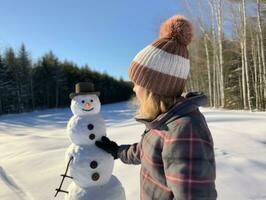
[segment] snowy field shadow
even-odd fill
[[[25,192],[24,192],[22,188],[18,186],[14,178],[7,173],[3,168],[3,167],[0,166],[0,178],[10,189],[19,199],[24,200],[31,200],[33,199],[30,195]]]

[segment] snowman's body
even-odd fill
[[[91,145],[95,143],[95,141],[100,140],[102,136],[106,136],[106,130],[105,123],[104,119],[99,115],[101,114],[93,114],[95,115],[81,116],[75,116],[77,115],[72,116],[68,123],[67,128],[69,136],[72,142],[73,143],[77,145]]]
[[[68,193],[65,198],[67,200],[87,200],[91,199],[96,200],[125,200],[125,193],[121,184],[117,178],[112,175],[114,160],[112,156],[95,146],[95,141],[100,140],[102,136],[106,136],[106,128],[104,120],[99,113],[101,104],[97,95],[78,95],[73,98],[71,102],[71,109],[74,115],[72,117],[69,121],[67,127],[69,137],[72,143],[69,147],[66,153],[66,163],[68,163],[71,158],[73,158],[69,166],[69,173],[73,180],[68,189]]]

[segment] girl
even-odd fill
[[[136,120],[146,125],[146,129],[142,135],[140,142],[130,145],[119,145],[105,137],[95,143],[98,147],[113,155],[114,159],[120,158],[122,162],[128,164],[141,164],[140,181],[140,200],[215,200],[217,196],[215,185],[216,172],[215,159],[213,144],[213,140],[205,119],[198,107],[207,104],[207,98],[204,94],[195,92],[190,92],[183,96],[181,95],[184,89],[190,66],[189,63],[187,46],[191,41],[193,36],[191,24],[184,16],[174,16],[162,23],[160,30],[160,37],[142,50],[136,55],[129,68],[129,77],[134,83],[134,90],[139,103],[139,108]]]

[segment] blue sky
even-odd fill
[[[34,61],[50,50],[52,50],[61,60],[68,59],[79,65],[87,64],[93,69],[101,72],[105,71],[116,78],[122,77],[128,81],[127,73],[128,65],[138,51],[142,49],[156,38],[159,30],[159,26],[162,21],[175,14],[179,14],[186,15],[186,10],[181,0],[97,0],[93,1],[89,0],[9,0],[0,0],[0,24],[1,28],[0,35],[0,53],[2,53],[6,47],[11,47],[18,49],[23,42],[29,51]]]

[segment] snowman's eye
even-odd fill
[[[93,99],[91,99],[91,102],[93,102]]]
[[[81,101],[84,105],[85,101],[84,100]]]

